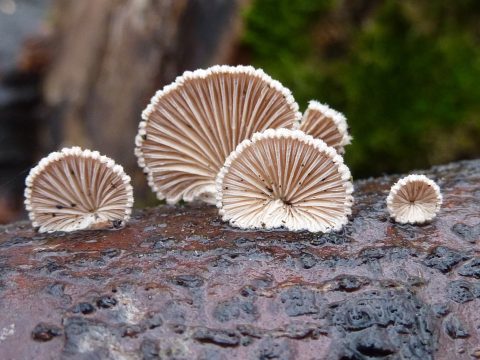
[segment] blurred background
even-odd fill
[[[24,180],[31,166],[48,153],[63,146],[78,145],[98,150],[124,166],[134,181],[137,207],[155,204],[155,200],[138,168],[133,154],[134,140],[141,112],[157,89],[169,83],[184,71],[217,64],[251,64],[262,69],[291,89],[303,112],[309,99],[317,99],[346,114],[355,141],[347,148],[346,160],[355,178],[402,172],[457,160],[480,157],[480,2],[475,0],[444,1],[388,0],[0,0],[0,224],[26,217],[22,206]]]

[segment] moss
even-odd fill
[[[478,21],[480,5],[474,1],[445,2],[440,0],[425,2],[389,0],[368,2],[329,1],[307,0],[254,0],[245,15],[246,22],[245,43],[250,50],[253,64],[262,68],[290,88],[303,109],[309,99],[317,99],[330,104],[347,115],[354,139],[353,145],[347,148],[346,160],[356,176],[378,175],[383,172],[401,172],[442,162],[480,155],[480,143],[477,139],[480,133],[480,85],[480,28]]]

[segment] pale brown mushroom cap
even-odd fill
[[[339,154],[343,154],[345,146],[351,143],[352,139],[348,132],[347,122],[345,116],[341,113],[325,105],[313,100],[310,101],[307,109],[303,116],[298,129],[315,138],[322,139],[327,145],[336,149]]]
[[[30,172],[26,180],[25,197],[25,205],[34,227],[39,227],[39,232],[70,231],[89,229],[120,228],[130,219],[133,202],[133,190],[130,184],[130,177],[125,174],[122,167],[106,156],[101,156],[97,151],[83,150],[78,147],[63,148],[60,152],[54,152],[45,157]]]
[[[347,216],[351,213],[353,187],[350,181],[350,170],[344,165],[342,157],[332,148],[328,146],[322,141],[297,130],[279,129],[270,129],[260,133],[254,134],[251,140],[244,140],[227,159],[216,180],[217,192],[217,204],[224,221],[229,221],[231,225],[245,229],[263,228],[268,229],[284,227],[290,230],[307,230],[313,232],[327,232],[340,229],[348,220]]]
[[[442,197],[439,186],[435,182],[423,175],[417,175],[413,174],[403,178],[393,185],[387,198],[387,207],[392,218],[397,222],[401,223],[420,224],[433,220],[440,209],[442,202]]]
[[[199,199],[215,204],[215,177],[229,155],[241,141],[251,137],[254,133],[270,128],[290,127],[300,119],[301,115],[290,91],[261,71],[249,66],[215,66],[208,69],[185,73],[154,96],[142,115],[144,121],[140,123],[136,143],[136,153],[139,164],[147,174],[149,184],[160,200],[166,199],[168,203],[175,203],[181,199],[188,201]]]

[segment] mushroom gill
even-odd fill
[[[303,116],[298,129],[315,138],[322,139],[327,145],[336,149],[339,154],[343,154],[345,146],[351,143],[351,137],[348,132],[347,120],[343,114],[332,109],[327,105],[325,105],[313,100],[310,101],[307,109]]]
[[[278,129],[270,129],[260,133],[254,134],[251,140],[244,140],[227,159],[216,180],[217,194],[217,204],[224,221],[229,221],[231,225],[245,229],[256,228],[269,229],[283,227],[290,230],[307,230],[313,232],[327,232],[340,229],[347,221],[347,217],[351,212],[353,187],[350,181],[350,171],[343,163],[343,159],[332,147],[328,147],[324,142],[298,130]]]
[[[138,158],[138,162],[147,175],[149,184],[160,200],[166,199],[168,203],[175,203],[181,199],[188,201],[199,199],[215,204],[215,177],[229,155],[240,142],[251,137],[254,133],[270,128],[290,127],[300,119],[301,115],[290,91],[261,71],[249,66],[215,66],[205,70],[187,71],[172,84],[158,91],[142,114],[143,120],[139,125],[135,152]]]
[[[60,152],[53,152],[39,162],[30,172],[26,180],[25,203],[31,221],[34,227],[39,227],[39,232],[70,231],[89,229],[113,229],[122,227],[130,217],[133,201],[133,190],[130,184],[130,177],[124,173],[123,168],[108,157],[100,155],[97,151],[83,150],[78,147],[63,148]]]
[[[393,185],[387,198],[387,205],[390,215],[397,222],[401,223],[420,224],[433,220],[438,212],[442,203],[442,196],[439,187],[435,182],[423,175],[417,175],[413,174],[403,178]]]

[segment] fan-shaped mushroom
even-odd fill
[[[264,228],[268,229],[284,227],[290,230],[308,230],[314,232],[327,232],[340,229],[347,221],[347,217],[351,212],[353,186],[350,181],[350,171],[343,163],[343,159],[332,147],[328,147],[323,141],[297,130],[279,129],[270,129],[260,133],[254,134],[251,140],[244,140],[227,159],[216,180],[217,192],[217,204],[224,221],[229,221],[231,225],[246,229],[251,228]]]
[[[45,157],[30,172],[26,180],[25,199],[26,208],[33,226],[39,227],[39,232],[70,231],[89,229],[120,228],[130,217],[133,201],[133,190],[130,184],[130,178],[120,165],[116,165],[113,160],[105,156],[101,156],[97,151],[83,150],[78,147],[63,148],[60,152],[54,152]]]
[[[322,104],[316,101],[310,101],[307,109],[304,114],[298,129],[315,138],[318,138],[324,141],[327,145],[335,148],[339,154],[343,154],[345,146],[351,143],[351,137],[348,133],[348,128],[345,116],[341,113],[331,109],[328,105]]]
[[[166,199],[168,203],[175,203],[181,199],[189,201],[199,198],[211,203],[215,202],[215,178],[227,157],[241,141],[251,137],[253,133],[270,128],[292,127],[299,119],[301,115],[290,91],[261,71],[249,66],[215,66],[205,70],[187,71],[172,84],[165,87],[154,96],[142,115],[144,121],[140,123],[136,143],[136,153],[139,165],[143,167],[148,177],[149,184],[160,200]]]
[[[387,206],[390,214],[397,222],[402,223],[420,224],[434,219],[440,208],[442,202],[442,198],[439,187],[435,182],[423,175],[410,175],[401,179],[393,185],[387,198]]]

